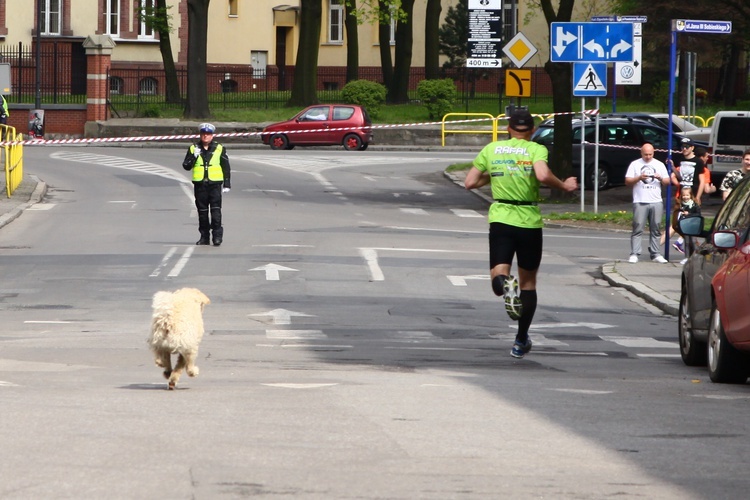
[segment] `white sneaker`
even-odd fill
[[[652,260],[652,262],[659,263],[668,263],[668,262],[663,256],[659,255],[658,255],[650,260]]]
[[[684,258],[680,261],[680,265],[684,265],[688,262],[688,258]]]
[[[638,261],[638,256],[636,255],[630,255],[629,259],[628,260],[629,263],[637,263]]]

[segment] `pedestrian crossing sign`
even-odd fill
[[[606,86],[607,78],[607,63],[573,63],[573,95],[581,97],[600,97],[608,95]]]

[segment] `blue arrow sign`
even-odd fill
[[[607,63],[574,63],[573,68],[573,95],[580,97],[602,97],[607,95]]]
[[[696,33],[705,33],[728,34],[732,33],[732,21],[696,20],[674,20],[674,28],[677,32]]]
[[[612,23],[590,22],[584,23],[562,22],[551,24],[551,53],[551,62],[633,62],[633,23]]]

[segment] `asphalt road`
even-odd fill
[[[0,441],[5,459],[0,462],[0,498],[154,498],[294,498],[601,498],[607,496],[661,498],[743,497],[748,484],[744,470],[747,454],[746,387],[708,384],[704,369],[683,367],[676,343],[676,321],[624,291],[608,287],[598,276],[598,266],[627,252],[629,235],[567,229],[546,229],[539,307],[532,332],[534,350],[522,361],[509,356],[515,325],[506,317],[487,280],[485,201],[443,178],[443,167],[472,155],[431,152],[255,151],[231,150],[234,189],[224,198],[225,239],[221,247],[194,247],[198,228],[187,173],[180,169],[182,151],[116,148],[26,148],[25,169],[48,183],[48,196],[0,231],[0,310],[4,327],[0,337]],[[210,297],[197,379],[183,377],[176,391],[169,391],[145,344],[153,292],[194,285]]]

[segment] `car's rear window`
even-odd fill
[[[341,107],[335,106],[333,113],[333,120],[346,120],[352,117],[355,111],[353,107]]]
[[[716,144],[742,146],[750,146],[750,118],[746,117],[722,117],[720,121],[716,139]]]

